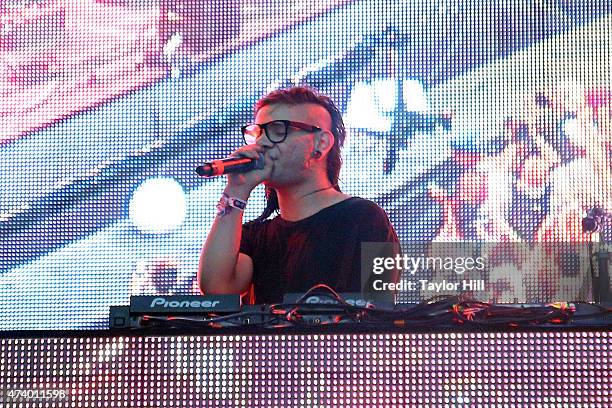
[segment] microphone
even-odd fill
[[[588,233],[594,233],[599,231],[611,215],[607,213],[605,209],[596,207],[594,207],[588,211],[587,216],[582,219],[582,224],[583,232]]]
[[[214,177],[229,173],[244,173],[256,169],[264,169],[264,156],[260,153],[259,159],[254,159],[243,157],[233,157],[222,159],[214,160],[201,166],[196,167],[196,173],[202,177]]]

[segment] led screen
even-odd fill
[[[6,407],[145,407],[174,407],[195,406],[218,407],[286,407],[290,406],[323,407],[486,407],[543,406],[602,407],[610,405],[610,335],[606,332],[536,332],[502,333],[436,333],[324,335],[240,335],[145,337],[24,338],[2,339],[0,343],[3,373],[0,383]]]
[[[195,278],[200,250],[214,217],[225,179],[200,179],[193,171],[198,164],[228,155],[242,143],[239,128],[252,119],[252,104],[269,90],[305,83],[331,96],[341,108],[349,131],[344,150],[340,186],[345,193],[374,200],[385,209],[403,243],[461,242],[516,243],[520,246],[513,265],[490,273],[481,301],[520,303],[592,299],[590,263],[565,243],[589,241],[593,236],[582,231],[582,218],[594,208],[612,211],[611,152],[612,147],[610,66],[612,11],[608,1],[340,0],[295,1],[265,0],[224,1],[124,0],[18,0],[0,2],[0,329],[107,328],[108,306],[129,303],[129,295],[197,293]],[[264,194],[259,187],[249,200],[245,219],[254,219],[263,210]],[[545,252],[539,265],[522,265],[542,244],[558,245],[555,255]],[[416,302],[431,294],[399,293],[399,301]],[[610,241],[609,226],[601,225],[600,242]]]

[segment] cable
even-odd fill
[[[291,327],[308,327],[353,324],[358,327],[395,328],[399,327],[425,329],[466,327],[512,329],[553,327],[596,319],[607,319],[612,313],[612,309],[604,306],[580,302],[573,303],[557,302],[544,305],[503,305],[486,303],[459,296],[437,296],[416,304],[397,304],[391,309],[378,307],[369,301],[365,307],[352,305],[335,291],[326,285],[317,285],[298,298],[295,303],[274,304],[256,309],[220,316],[203,318],[183,317],[141,316],[141,323],[174,327],[259,327],[269,329],[279,329]],[[331,299],[332,303],[309,303],[307,299],[315,293],[320,297]],[[588,323],[595,327],[607,325],[605,321]]]

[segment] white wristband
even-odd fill
[[[233,207],[243,212],[246,207],[247,202],[243,200],[236,197],[231,197],[224,193],[223,193],[217,205],[217,215],[222,216],[230,212]]]

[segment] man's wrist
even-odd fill
[[[225,193],[223,193],[217,205],[217,216],[223,216],[231,212],[235,209],[242,213],[246,209],[247,201],[234,196],[229,196]]]
[[[224,194],[229,197],[234,197],[242,200],[247,201],[249,197],[252,190],[252,189],[234,186],[231,186],[227,185],[223,193]]]

